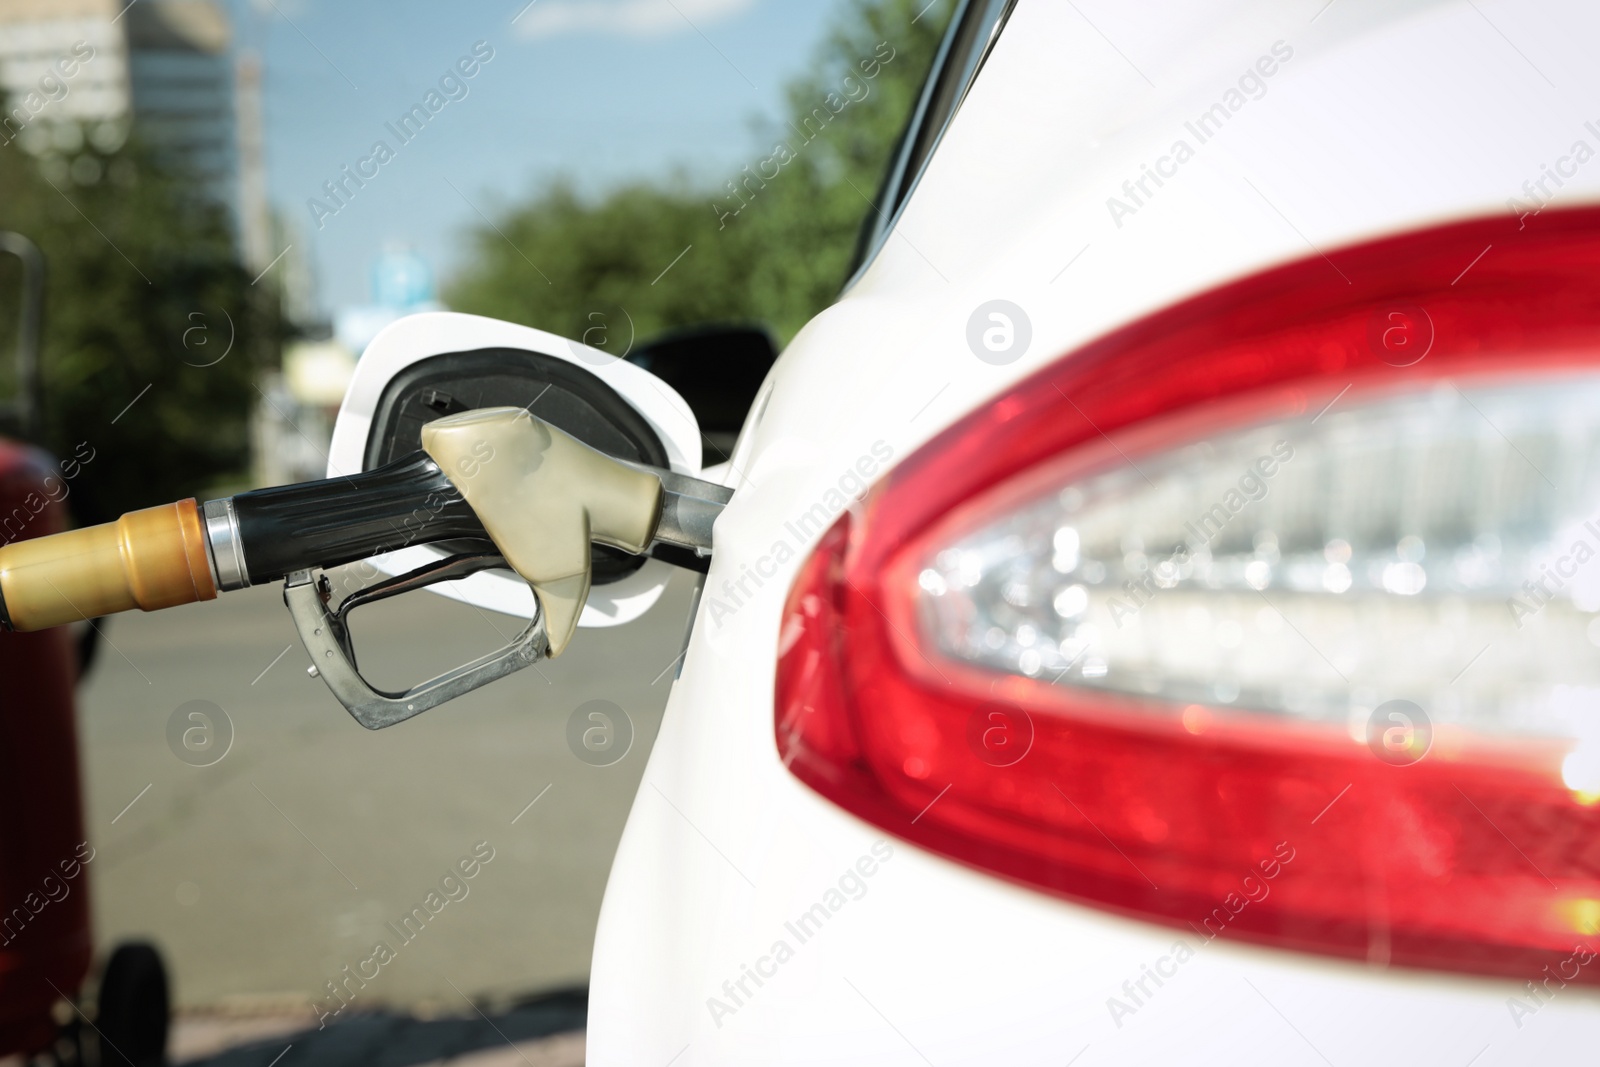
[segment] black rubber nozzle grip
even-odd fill
[[[332,567],[410,546],[457,538],[489,539],[475,513],[434,460],[419,451],[382,467],[349,476],[252,491],[232,498],[247,574],[252,585],[272,582],[301,569]]]

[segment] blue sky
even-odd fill
[[[464,230],[558,175],[569,176],[580,189],[598,192],[625,179],[681,171],[714,184],[739,168],[756,146],[749,120],[778,112],[783,84],[806,65],[840,0],[534,0],[456,0],[229,0],[237,42],[259,49],[265,64],[266,150],[270,196],[310,249],[324,310],[367,302],[369,263],[388,242],[408,243],[430,262],[441,281],[460,263]],[[404,147],[387,129],[480,41],[495,53],[466,84],[467,96],[448,102]],[[396,152],[337,214],[316,221],[306,202],[347,165],[355,168],[381,138]]]

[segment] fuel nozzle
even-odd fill
[[[593,448],[520,408],[505,407],[470,411],[431,422],[422,428],[422,445],[470,505],[507,562],[531,585],[544,615],[550,656],[558,656],[570,641],[589,591],[591,576],[590,542],[605,544],[636,555],[647,551],[654,538],[662,512],[664,490],[660,474],[630,466]]]
[[[114,523],[0,546],[0,627],[35,630],[136,608],[148,611],[213,598],[222,592],[282,579],[291,616],[322,677],[343,705],[368,728],[388,726],[568,647],[591,585],[591,543],[607,545],[636,555],[657,551],[702,563],[711,552],[713,523],[731,496],[731,489],[696,478],[611,457],[520,408],[468,410],[424,425],[421,436],[423,450],[376,469],[345,477],[259,490],[197,505],[194,499],[127,514]],[[530,584],[539,610],[522,636],[500,651],[401,693],[380,692],[360,675],[346,619],[356,606],[492,568],[509,566]],[[440,544],[435,560],[416,570],[363,589],[335,604],[321,570],[409,547]]]

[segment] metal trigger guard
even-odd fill
[[[328,607],[333,595],[326,575],[309,570],[294,571],[285,581],[284,599],[299,635],[313,662],[313,672],[320,675],[338,700],[364,728],[376,730],[398,723],[539,661],[548,650],[542,610],[513,643],[398,694],[375,689],[359,672],[346,618],[354,608],[441,582],[462,578],[482,570],[506,566],[500,555],[454,555],[400,576],[369,586],[345,598],[335,610]]]

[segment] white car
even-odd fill
[[[525,326],[444,312],[399,319],[365,350],[335,426],[327,480],[147,509],[108,525],[0,546],[0,627],[33,631],[112,611],[171,606],[277,580],[318,676],[362,725],[384,729],[566,648],[578,628],[626,623],[656,609],[674,565],[700,583],[679,672],[610,876],[593,956],[587,1057],[599,1067],[782,1064],[1516,1064],[1589,1061],[1600,1026],[1600,112],[1600,7],[1571,0],[963,0],[873,207],[854,278],[776,359],[760,330],[669,336],[623,358]],[[530,620],[510,645],[397,694],[360,674],[347,621],[352,609],[436,582],[447,595]],[[574,709],[565,734],[575,757],[604,766],[626,756],[632,736],[597,699]],[[725,464],[701,467],[711,433],[736,441]]]
[[[1500,1064],[1580,1061],[1600,1034],[1600,648],[1600,310],[1599,7],[1566,0],[1147,0],[1143,3],[972,0],[961,7],[878,205],[882,216],[854,280],[786,349],[755,403],[724,476],[737,491],[715,527],[715,551],[673,694],[611,874],[594,952],[588,1055],[592,1064]]]

